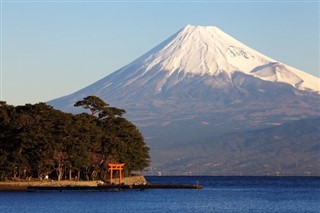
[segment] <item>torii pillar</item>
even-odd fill
[[[108,169],[110,172],[110,184],[112,184],[113,171],[115,171],[113,170],[119,171],[119,185],[123,184],[122,183],[122,172],[124,164],[125,163],[119,164],[108,163]]]

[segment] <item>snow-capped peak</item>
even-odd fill
[[[144,63],[149,65],[146,71],[150,70],[155,66],[160,66],[162,70],[174,72],[175,71],[182,71],[188,73],[203,75],[205,74],[214,75],[223,71],[230,74],[238,70],[248,73],[254,68],[267,62],[273,60],[266,57],[262,58],[260,54],[242,44],[216,27],[210,26],[197,26],[187,25],[170,39],[161,44],[161,48],[158,47],[149,53],[147,58],[145,58]]]
[[[132,63],[142,65],[139,70],[143,70],[143,75],[154,69],[165,72],[168,79],[173,73],[177,72],[184,75],[207,75],[212,76],[220,74],[222,72],[230,76],[235,72],[239,71],[268,81],[288,83],[297,88],[302,90],[309,89],[320,92],[320,79],[293,68],[280,63],[252,49],[225,33],[217,27],[211,26],[197,26],[187,25],[182,29],[165,41]],[[167,80],[163,79],[161,85]]]

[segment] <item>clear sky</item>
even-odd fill
[[[97,81],[129,63],[143,54],[188,24],[197,25],[214,25],[248,46],[272,58],[316,76],[320,77],[319,60],[319,1],[189,1],[96,1],[50,0],[29,1],[1,0],[1,99],[12,105],[22,105],[26,103],[45,102],[74,92]]]

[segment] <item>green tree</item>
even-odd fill
[[[15,135],[14,141],[18,142],[19,151],[16,157],[19,157],[21,154],[21,159],[24,159],[23,164],[20,160],[20,165],[18,165],[23,175],[22,177],[33,176],[38,175],[36,176],[40,178],[46,174],[51,172],[52,167],[53,163],[54,152],[56,148],[55,140],[52,135],[52,130],[54,127],[53,119],[56,119],[56,115],[59,111],[55,110],[50,106],[43,103],[39,103],[34,105],[28,104],[24,106],[20,106],[16,107],[16,111],[15,122],[16,127],[19,131]]]
[[[14,128],[12,124],[12,119],[14,111],[14,107],[10,105],[7,105],[6,102],[0,101],[0,130],[1,128],[0,135],[0,178],[3,179],[14,175],[14,171],[13,173],[15,167],[12,161],[12,153],[14,149],[13,139],[14,135]]]
[[[110,159],[115,159],[120,162],[125,163],[125,173],[129,174],[133,171],[140,171],[148,167],[150,163],[149,150],[145,143],[142,135],[134,124],[122,117],[120,117],[115,119],[113,123],[111,129],[108,125],[104,127],[106,131],[111,130],[110,134],[112,137],[108,143]]]
[[[69,179],[71,179],[71,172],[76,170],[78,180],[81,176],[81,171],[87,172],[92,163],[92,158],[93,152],[98,149],[100,140],[100,129],[96,125],[96,119],[92,116],[84,113],[73,116],[72,130],[70,131],[71,135],[70,139],[67,143],[67,150],[69,173]]]
[[[118,162],[125,163],[125,173],[128,174],[132,171],[139,171],[144,169],[149,166],[150,162],[149,152],[149,148],[145,145],[144,140],[141,134],[134,124],[133,124],[126,119],[122,117],[125,112],[125,110],[112,107],[96,96],[87,96],[84,100],[76,102],[75,106],[82,106],[86,109],[90,109],[93,115],[98,114],[97,121],[103,133],[101,140],[100,151],[99,155],[100,161],[105,163],[110,162]]]
[[[149,158],[148,149],[141,134],[134,124],[122,117],[126,110],[111,107],[99,98],[94,96],[90,96],[78,102],[74,106],[81,106],[91,111],[91,114],[84,113],[75,115],[59,111],[43,103],[33,104],[28,104],[21,106],[15,106],[8,105],[4,102],[0,102],[0,175],[1,179],[11,178],[29,178],[34,177],[41,178],[48,174],[55,177],[60,181],[67,172],[70,180],[75,175],[79,180],[81,176],[87,179],[100,177],[105,179],[107,162],[116,163],[125,163],[125,174],[129,174],[133,171],[144,170],[149,164]]]

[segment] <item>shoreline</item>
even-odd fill
[[[74,181],[64,180],[60,181],[46,180],[32,180],[28,181],[26,180],[24,181],[4,181],[0,182],[0,191],[27,191],[29,186],[30,187],[55,187],[59,188],[66,187],[84,187],[82,188],[89,187],[87,188],[93,187],[97,187],[101,185],[105,184],[105,182],[100,180],[92,181]],[[139,176],[124,177],[122,182],[126,185],[138,185],[147,184],[146,179],[141,175],[137,175]],[[112,182],[117,185],[117,180],[116,179]]]
[[[91,187],[98,186],[98,181],[66,181],[62,180],[64,181],[8,181],[0,182],[0,191],[27,191],[28,187],[33,187],[37,186],[44,187],[63,187],[72,186]]]

